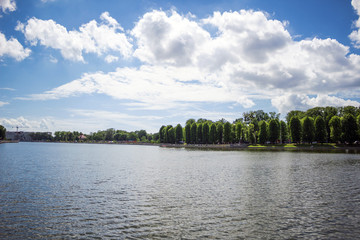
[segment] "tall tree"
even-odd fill
[[[223,124],[219,122],[218,122],[216,126],[216,133],[217,137],[216,141],[221,144],[222,142],[223,144]]]
[[[187,144],[190,144],[191,142],[191,123],[187,123],[185,127],[185,140]]]
[[[278,120],[276,119],[271,119],[269,123],[269,140],[271,143],[275,143],[278,139],[279,141],[280,133],[280,124]]]
[[[290,124],[292,117],[298,117],[299,120],[305,117],[305,112],[297,110],[293,110],[289,112],[288,111],[286,118],[287,123]]]
[[[254,125],[250,123],[248,126],[247,130],[248,130],[247,136],[248,134],[248,140],[251,144],[255,144],[256,142],[256,137],[255,133],[256,134],[255,130]]]
[[[236,141],[239,142],[241,141],[242,135],[242,124],[239,120],[237,123],[236,121],[235,128],[235,133]]]
[[[164,133],[165,137],[165,142],[167,143],[171,143],[169,142],[173,139],[170,139],[169,132],[170,129],[174,127],[171,125],[167,125],[165,129],[165,135]]]
[[[175,143],[178,143],[183,140],[183,130],[181,124],[177,124],[177,126],[175,128]]]
[[[216,141],[216,125],[215,123],[211,123],[209,133],[209,143],[214,144]]]
[[[286,123],[284,121],[280,121],[280,134],[281,142],[283,143],[288,140],[289,136],[288,135],[288,131]]]
[[[329,122],[330,130],[330,135],[331,141],[335,142],[336,143],[340,141],[341,139],[341,135],[342,131],[341,126],[341,121],[340,117],[336,116],[333,116]]]
[[[259,143],[262,144],[263,144],[268,140],[267,123],[266,121],[261,121],[260,124],[259,129],[260,127],[259,132]]]
[[[321,143],[325,142],[327,137],[325,121],[324,121],[323,117],[319,116],[317,116],[315,120],[315,139],[316,141]]]
[[[224,131],[223,133],[224,143],[230,143],[231,141],[231,126],[230,122],[226,122],[224,125]]]
[[[161,143],[165,143],[165,133],[164,128],[165,130],[166,126],[162,125],[159,131],[159,139]]]
[[[197,126],[197,135],[196,133],[197,139],[197,143],[202,144],[203,142],[203,137],[202,128],[203,124],[202,123],[198,123]]]
[[[189,119],[186,121],[186,125],[188,125],[189,123],[190,126],[197,121],[194,120],[196,119]]]
[[[167,128],[167,137],[168,143],[175,143],[175,129],[170,125],[172,127]]]
[[[347,142],[351,144],[356,140],[357,140],[357,124],[355,118],[352,114],[347,113],[341,118],[342,132],[343,136],[342,137],[343,141]]]
[[[202,127],[203,128],[202,130],[203,138],[202,136],[203,142],[204,144],[208,144],[209,142],[209,126],[208,122],[205,122]]]
[[[302,128],[301,123],[298,117],[297,116],[293,116],[290,120],[290,133],[292,141],[295,142],[299,143],[301,139],[301,134]]]
[[[191,128],[191,132],[190,137],[191,141],[189,141],[193,144],[195,144],[197,141],[197,125],[194,121],[194,123],[192,123]]]
[[[305,142],[311,143],[314,139],[314,131],[315,129],[313,119],[310,117],[306,117],[303,119],[302,128],[302,140]]]
[[[0,125],[0,140],[4,140],[6,137],[6,128],[4,126]]]

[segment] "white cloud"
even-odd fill
[[[0,7],[4,13],[8,11],[10,11],[11,12],[16,10],[16,4],[15,0],[0,0]]]
[[[31,51],[31,50],[22,46],[17,39],[11,37],[8,41],[5,36],[5,35],[0,32],[0,58],[7,56],[13,58],[18,61],[20,61],[24,59],[30,55]]]
[[[78,31],[75,30],[69,31],[63,26],[52,20],[42,20],[34,17],[28,20],[25,24],[19,22],[16,29],[23,32],[27,40],[31,42],[32,46],[38,44],[60,50],[61,53],[64,58],[75,61],[83,61],[84,63],[83,53],[95,53],[100,56],[101,55],[108,52],[112,52],[120,54],[125,57],[130,57],[132,50],[132,45],[129,40],[123,32],[123,30],[116,20],[111,17],[108,12],[104,12],[100,17],[103,22],[99,23],[94,20],[80,26]]]
[[[341,98],[335,96],[323,95],[317,95],[317,97],[310,97],[304,94],[286,94],[275,98],[271,100],[272,105],[277,108],[280,113],[286,113],[292,110],[306,110],[310,108],[316,107],[337,106],[351,106],[360,107],[360,103],[356,101],[349,100],[345,100]]]
[[[0,125],[3,125],[9,131],[15,131],[18,126],[20,131],[49,131],[52,127],[53,129],[53,122],[48,118],[44,118],[35,120],[31,120],[21,116],[22,117],[14,118],[0,118]]]
[[[259,99],[272,100],[273,105],[283,112],[291,108],[313,107],[317,104],[357,104],[357,102],[341,99],[342,94],[350,90],[360,92],[360,56],[349,52],[349,48],[334,39],[307,39],[298,41],[293,39],[286,28],[289,22],[270,19],[265,12],[242,10],[238,12],[214,13],[206,19],[197,19],[193,16],[183,16],[175,12],[153,11],[144,14],[130,32],[136,41],[134,56],[145,63],[137,68],[119,68],[112,72],[105,73],[101,72],[85,74],[80,78],[40,94],[33,94],[21,99],[32,100],[45,100],[79,96],[83,94],[104,94],[120,100],[132,100],[126,106],[132,109],[176,109],[180,106],[188,107],[189,103],[221,103],[240,104],[246,108],[255,106],[254,100]],[[85,46],[70,43],[71,39],[82,38],[85,33],[90,33],[90,26],[97,28],[104,26],[110,29],[120,29],[120,25],[106,12],[100,16],[103,22],[100,26],[95,20],[82,26],[79,31],[68,31],[62,26],[53,22],[31,18],[23,28],[26,36],[28,26],[30,36],[32,36],[31,29],[36,32],[62,33],[55,36],[69,36],[70,55],[65,54],[68,58],[82,59],[82,52],[96,52],[105,53],[107,49],[112,49],[106,44],[96,50],[95,45]],[[34,37],[26,37],[28,40],[43,41],[43,36],[37,33]],[[116,60],[111,53],[104,59],[109,62]],[[48,46],[57,41],[53,41],[41,43]],[[46,26],[46,31],[33,26]],[[319,95],[315,98],[310,98],[309,95]],[[19,30],[23,27],[19,24]]]
[[[138,46],[134,53],[134,56],[147,63],[163,63],[180,66],[188,65],[192,64],[199,48],[202,44],[210,39],[210,34],[199,26],[198,23],[178,14],[177,12],[172,11],[169,17],[164,11],[154,11],[146,13],[137,23],[131,33],[136,37]]]
[[[108,55],[105,57],[105,61],[108,63],[111,63],[115,61],[118,61],[120,59],[116,56],[110,55]]]
[[[1,107],[10,103],[6,102],[0,101],[0,107]]]
[[[352,41],[355,48],[360,48],[360,29],[359,31],[360,25],[360,0],[352,0],[351,3],[354,9],[359,17],[354,23],[354,24],[357,29],[352,31],[349,37]]]

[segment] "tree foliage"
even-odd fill
[[[278,120],[276,119],[271,119],[269,123],[269,136],[268,138],[271,143],[275,143],[279,140],[280,134],[280,124]]]
[[[291,138],[293,142],[297,142],[297,143],[301,141],[301,132],[302,128],[300,120],[297,116],[293,116],[290,120],[290,132]]]
[[[342,132],[342,137],[343,141],[352,144],[357,138],[357,124],[355,118],[352,114],[348,113],[347,113],[341,118]]]
[[[223,135],[224,143],[230,143],[231,141],[231,124],[228,122],[227,121],[224,125],[224,130]]]
[[[324,120],[323,117],[319,116],[318,115],[315,119],[315,141],[320,142],[322,143],[326,141],[327,137],[326,129],[326,125]]]
[[[309,117],[306,116],[302,121],[302,140],[305,142],[311,143],[314,139],[314,130],[315,130],[313,118]]]
[[[288,137],[288,132],[287,125],[284,121],[280,121],[280,126],[281,142],[283,143],[288,140],[289,136]]]
[[[264,144],[268,139],[267,124],[267,122],[265,121],[261,121],[260,124],[259,129],[260,127],[259,132],[259,142],[260,144]]]
[[[4,126],[0,125],[0,140],[4,140],[6,137],[6,128]]]

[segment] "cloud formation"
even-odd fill
[[[22,46],[17,39],[11,37],[8,41],[5,36],[5,35],[0,32],[0,58],[5,57],[9,57],[13,58],[18,61],[20,61],[24,59],[30,55],[31,51],[31,50]]]
[[[204,19],[196,19],[193,15],[182,16],[175,11],[165,12],[158,9],[144,14],[129,33],[134,39],[134,47],[133,56],[139,59],[143,64],[136,68],[119,68],[115,71],[106,73],[101,72],[85,74],[80,78],[43,93],[30,95],[22,99],[39,100],[55,99],[78,96],[82,94],[105,94],[119,100],[132,100],[129,106],[133,108],[162,109],[174,108],[192,102],[223,103],[240,104],[246,108],[253,107],[257,99],[272,100],[272,104],[283,113],[289,109],[301,108],[327,104],[329,105],[358,104],[357,102],[340,99],[340,95],[350,90],[355,92],[360,90],[360,56],[349,52],[349,48],[334,39],[306,39],[298,41],[294,40],[286,28],[288,23],[269,18],[267,14],[261,11],[243,10],[236,12],[216,12]],[[107,13],[103,13],[100,18],[104,21],[100,25],[94,20],[82,26],[79,31],[68,31],[62,26],[50,20],[45,21],[34,18],[30,19],[22,28],[27,40],[60,49],[64,57],[75,60],[83,61],[82,52],[92,52],[100,54],[116,49],[104,40],[100,40],[89,29],[105,28],[113,33],[115,28],[123,32],[118,22]],[[105,59],[108,63],[118,59],[109,54]],[[131,55],[131,43],[126,44],[128,52],[124,56]],[[122,35],[122,39],[130,39],[124,33],[114,33]],[[319,95],[315,98],[310,98],[309,95]]]
[[[349,36],[349,37],[352,41],[353,44],[355,48],[360,48],[360,29],[359,31],[360,25],[360,0],[352,0],[351,3],[354,9],[359,17],[354,23],[356,30],[353,30]]]
[[[25,23],[18,23],[16,30],[22,31],[24,33],[25,37],[33,46],[38,44],[60,50],[63,57],[68,60],[84,62],[83,53],[94,53],[101,57],[104,53],[113,52],[119,54],[126,58],[130,56],[132,51],[132,46],[119,23],[115,19],[110,16],[108,12],[103,12],[100,17],[102,21],[99,23],[94,20],[80,26],[79,30],[68,31],[65,27],[52,20],[42,20],[34,17],[30,19]]]
[[[9,11],[11,12],[16,10],[16,4],[15,0],[0,0],[0,7],[2,11],[2,12],[7,13],[5,12]]]

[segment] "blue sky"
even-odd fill
[[[129,131],[143,129],[154,133],[162,125],[184,123],[189,118],[226,119],[231,121],[242,116],[243,111],[259,110],[280,112],[283,118],[290,109],[304,110],[317,106],[360,106],[360,19],[360,0],[348,0],[291,1],[287,0],[201,1],[161,1],[31,0],[27,1],[11,0],[0,0],[0,124],[12,131],[17,126],[24,131],[78,130],[87,133],[109,128],[122,129]]]

